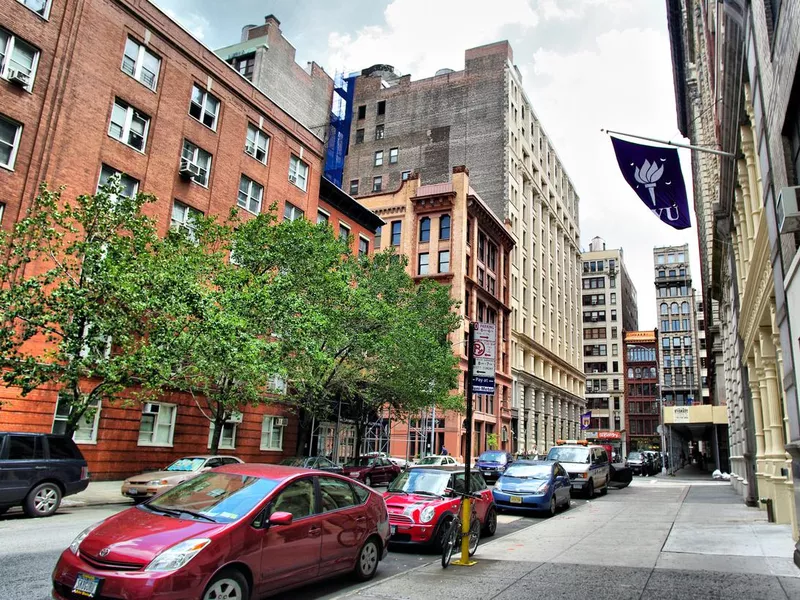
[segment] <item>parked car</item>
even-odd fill
[[[57,512],[63,497],[76,494],[86,489],[89,483],[89,476],[87,463],[74,441],[66,436],[45,434],[0,432],[0,515],[13,506],[21,506],[28,517],[45,517]]]
[[[416,466],[456,466],[459,464],[451,455],[430,455],[425,457],[424,457],[415,463]]]
[[[662,457],[660,452],[650,450],[648,451],[644,451],[644,454],[648,455],[651,458],[653,467],[651,474],[656,474],[661,472],[662,468]]]
[[[294,457],[285,459],[279,464],[286,466],[292,466],[343,474],[343,467],[322,456],[317,457]]]
[[[638,451],[631,451],[628,455],[627,461],[633,475],[645,475],[648,471],[648,458]]]
[[[557,461],[515,461],[497,480],[492,491],[493,497],[498,510],[531,510],[546,511],[550,517],[554,515],[559,507],[569,508],[571,501],[571,483],[567,471]]]
[[[335,474],[314,473],[302,468],[255,464],[232,464],[201,474],[156,497],[95,524],[80,533],[61,556],[53,572],[53,599],[62,600],[77,598],[125,598],[170,600],[251,599],[273,594],[349,571],[360,581],[374,577],[379,561],[385,558],[390,530],[386,506],[381,495],[361,484]]]
[[[343,467],[343,474],[358,480],[362,481],[368,486],[383,484],[387,484],[395,478],[403,469],[393,464],[387,458],[364,456],[357,458],[346,463]]]
[[[370,452],[372,453],[367,453],[361,456],[372,457],[377,457],[386,459],[393,464],[399,467],[403,468],[407,466],[411,466],[412,463],[403,458],[394,457],[389,455],[385,452]]]
[[[141,502],[175,486],[201,473],[211,469],[229,464],[242,464],[241,459],[233,456],[208,456],[201,455],[181,458],[159,471],[153,471],[131,476],[124,481],[121,488],[122,495],[130,497],[136,502]]]
[[[508,452],[496,450],[492,450],[481,453],[476,462],[475,466],[480,472],[489,485],[495,483],[508,466],[514,462],[513,456]]]
[[[457,513],[461,498],[455,492],[465,492],[464,469],[450,466],[439,467],[415,466],[400,474],[388,487],[384,495],[387,506],[391,528],[390,543],[401,545],[412,544],[431,545],[440,551],[446,527]],[[470,492],[480,495],[480,499],[475,501],[476,511],[481,524],[481,535],[485,537],[495,535],[497,524],[497,512],[491,492],[479,472],[473,470],[470,481]]]
[[[574,444],[563,443],[552,447],[548,453],[547,460],[559,461],[569,474],[573,490],[581,491],[589,498],[593,498],[596,492],[605,495],[608,491],[608,487],[610,480],[610,472],[608,456],[605,448],[580,441]]]

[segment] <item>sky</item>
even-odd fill
[[[625,263],[637,291],[640,330],[657,327],[652,247],[689,243],[694,287],[700,287],[696,218],[692,218],[693,227],[679,232],[663,224],[642,204],[623,179],[604,128],[685,143],[677,128],[671,57],[664,0],[402,0],[151,0],[212,50],[238,42],[243,25],[263,23],[265,15],[274,14],[280,21],[283,34],[295,47],[299,64],[314,60],[330,74],[356,71],[377,63],[390,64],[413,80],[431,76],[440,68],[463,69],[465,49],[505,39],[510,41],[526,92],[580,198],[581,247],[587,250],[592,237],[601,236],[609,248],[623,248]],[[691,206],[690,150],[679,150]]]

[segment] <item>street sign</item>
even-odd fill
[[[479,394],[495,394],[496,341],[496,325],[492,323],[475,323],[475,330],[473,347],[474,361],[472,372],[472,392]]]
[[[685,407],[673,407],[673,423],[689,423],[690,421],[689,417],[690,411],[689,407],[683,406]]]

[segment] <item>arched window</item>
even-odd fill
[[[662,303],[660,306],[661,315],[667,315],[668,313],[668,306],[666,303]]]
[[[633,377],[634,373],[633,368],[628,368],[628,377],[629,379],[633,379]]]
[[[431,218],[425,217],[420,220],[419,239],[420,242],[430,242],[430,236]]]
[[[682,314],[688,314],[690,313],[690,309],[689,304],[688,302],[682,302],[681,306],[681,310]]]
[[[636,369],[635,367],[635,379],[641,379],[642,376],[642,372],[641,368],[637,367]]]
[[[650,370],[650,378],[651,378],[655,379],[657,376],[657,372],[655,367],[651,367]]]
[[[670,307],[671,311],[671,314],[676,315],[680,314],[679,313],[679,307],[677,303],[673,302]]]
[[[451,236],[451,219],[449,215],[441,215],[439,222],[439,240],[449,240]]]

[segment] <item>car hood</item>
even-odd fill
[[[550,482],[545,479],[529,479],[505,476],[499,479],[500,486],[503,491],[532,492],[538,491],[543,486]]]
[[[208,537],[215,532],[224,528],[226,524],[214,523],[188,518],[178,518],[151,512],[143,508],[130,508],[106,520],[91,532],[80,544],[80,554],[104,563],[118,563],[141,567],[146,566],[160,553],[174,545],[187,539]]]
[[[487,461],[479,460],[475,462],[477,467],[483,467],[502,468],[506,466],[506,463],[502,463],[498,461]]]
[[[570,473],[577,473],[588,472],[590,465],[585,463],[580,463],[563,462],[559,463]]]
[[[198,474],[200,471],[155,471],[132,476],[126,479],[125,482],[129,484],[146,484],[150,481],[166,479],[171,484],[177,484]]]
[[[410,517],[414,511],[420,511],[429,506],[436,506],[449,501],[449,499],[416,494],[412,493],[407,494],[391,492],[384,492],[384,499],[386,503],[387,509],[390,514],[404,514]]]

